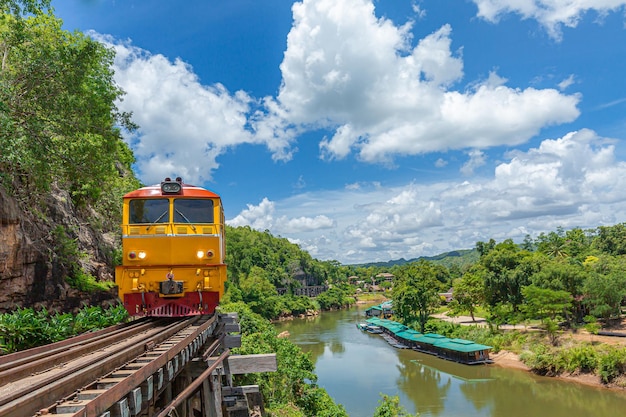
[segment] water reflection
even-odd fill
[[[453,416],[484,417],[615,417],[626,410],[626,394],[536,376],[524,371],[482,365],[472,366],[462,365],[417,352],[392,348],[379,336],[361,332],[354,325],[363,319],[363,310],[354,310],[326,313],[313,319],[291,321],[277,324],[278,331],[289,330],[290,339],[310,353],[315,364],[319,384],[325,388],[336,401],[344,405],[351,417],[371,417],[380,399],[379,393],[399,396],[402,405],[411,413],[419,412],[422,417],[432,416],[449,417]]]
[[[426,366],[408,359],[406,355],[401,355],[400,360],[401,364],[398,368],[400,375],[397,380],[397,384],[398,388],[405,392],[410,399],[414,404],[414,408],[421,413],[438,416],[441,415],[445,408],[444,403],[452,383],[450,376],[438,371],[437,369]],[[414,383],[419,380],[419,384]]]

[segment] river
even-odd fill
[[[613,417],[626,415],[626,393],[612,391],[534,375],[528,372],[489,365],[467,366],[439,359],[429,355],[405,349],[401,350],[391,347],[380,336],[362,332],[356,328],[356,323],[364,321],[364,306],[358,306],[348,310],[322,313],[319,317],[281,322],[276,325],[278,332],[289,331],[289,339],[311,354],[320,387],[324,387],[337,403],[342,404],[351,417],[372,417],[380,399],[380,393],[399,396],[401,405],[410,413],[419,412],[421,417]]]

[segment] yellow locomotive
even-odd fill
[[[123,265],[116,267],[115,277],[120,299],[131,316],[178,317],[206,314],[213,314],[223,293],[226,277],[224,227],[224,212],[220,196],[212,191],[186,184],[179,177],[174,180],[167,178],[160,184],[141,188],[123,196],[122,244],[123,248]]]

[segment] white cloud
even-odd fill
[[[523,19],[534,19],[544,26],[550,36],[557,40],[562,38],[562,26],[573,28],[577,26],[584,14],[593,10],[601,16],[622,9],[626,6],[626,0],[500,0],[473,0],[478,8],[478,16],[492,22],[497,22],[500,17],[508,13],[515,13],[521,15]]]
[[[282,135],[283,126],[293,126],[296,131],[324,127],[334,132],[320,142],[320,151],[326,159],[342,159],[355,151],[362,161],[388,163],[397,155],[412,155],[453,149],[482,148],[523,143],[538,133],[544,126],[573,121],[578,117],[579,94],[565,95],[554,89],[522,89],[506,86],[506,80],[493,72],[486,81],[471,81],[472,89],[462,90],[457,87],[463,78],[463,62],[460,51],[452,51],[452,27],[445,25],[417,42],[414,48],[411,31],[414,21],[398,27],[385,18],[377,18],[371,0],[304,0],[293,5],[294,22],[290,32],[281,68],[283,80],[277,98],[265,98],[268,110],[267,119],[261,116],[256,120],[258,132],[282,139],[286,145],[293,141],[294,129]]]
[[[523,151],[508,152],[489,178],[426,184],[411,183],[405,186],[392,188],[364,186],[313,194],[302,194],[272,203],[272,215],[289,220],[279,227],[275,221],[273,232],[298,243],[304,248],[314,248],[316,258],[336,259],[344,263],[358,263],[432,255],[455,249],[472,248],[477,241],[493,238],[499,241],[509,238],[521,242],[527,233],[536,237],[539,233],[552,231],[559,227],[593,227],[626,221],[626,163],[615,159],[614,141],[600,137],[590,129],[568,133],[561,138],[544,140],[538,147]],[[289,222],[315,225],[304,232],[287,232]],[[258,217],[265,218],[268,201],[264,200],[257,208],[250,207],[242,215],[258,210]]]
[[[284,216],[278,219],[274,228],[278,234],[289,233],[299,233],[319,230],[331,228],[335,225],[334,221],[323,215],[312,217],[289,218]]]
[[[257,139],[246,128],[252,98],[242,91],[231,93],[219,83],[211,86],[202,85],[191,67],[178,58],[173,62],[159,54],[152,54],[126,42],[117,42],[107,36],[91,33],[93,37],[114,47],[116,54],[114,65],[115,79],[126,93],[123,101],[118,104],[121,110],[133,113],[133,119],[140,127],[138,134],[129,139],[133,146],[141,179],[148,183],[157,183],[166,175],[180,176],[188,183],[202,183],[211,179],[211,172],[218,168],[217,157],[230,147],[245,143],[254,143]]]
[[[559,83],[558,86],[561,91],[565,90],[576,82],[575,78],[573,74],[571,74],[571,75]]]
[[[302,216],[295,218],[283,215],[275,219],[275,203],[264,197],[257,207],[251,204],[246,205],[248,208],[244,210],[232,220],[226,221],[229,225],[235,227],[247,225],[255,229],[263,231],[271,229],[273,233],[279,235],[291,233],[300,233],[332,228],[335,224],[333,220],[324,215],[319,215],[312,217],[308,217]]]
[[[298,136],[309,130],[326,129],[331,133],[320,141],[320,154],[327,159],[341,159],[354,152],[362,161],[392,164],[395,156],[423,154],[430,152],[522,144],[546,126],[571,121],[578,117],[579,94],[565,95],[555,89],[514,88],[506,85],[506,80],[494,72],[485,80],[471,80],[467,90],[459,87],[464,75],[461,50],[452,51],[452,28],[446,24],[415,43],[411,31],[415,21],[398,26],[388,19],[377,17],[371,0],[304,0],[293,5],[293,25],[287,39],[287,46],[281,66],[282,82],[277,96],[257,99],[242,91],[231,92],[221,84],[203,85],[190,65],[179,59],[173,60],[97,33],[90,34],[115,48],[117,54],[114,65],[116,81],[127,93],[119,108],[132,113],[141,130],[129,139],[135,152],[140,179],[149,183],[158,182],[165,175],[180,176],[190,183],[205,183],[218,167],[218,157],[229,149],[245,143],[253,143],[267,147],[276,161],[291,160]]]
[[[244,210],[234,218],[226,222],[231,226],[236,227],[247,225],[255,229],[264,231],[264,230],[272,228],[274,224],[274,219],[275,203],[266,198],[265,197],[257,207],[250,204],[247,205],[248,208]]]
[[[463,175],[468,176],[473,175],[475,169],[485,165],[486,161],[486,155],[482,151],[478,150],[473,150],[466,153],[469,155],[469,160],[462,166],[460,170]]]

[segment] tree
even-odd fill
[[[586,280],[584,287],[584,295],[585,293],[584,303],[589,307],[591,315],[608,320],[612,317],[616,317],[621,314],[620,307],[626,295],[626,278],[623,271],[613,271],[607,274],[603,274],[595,272]]]
[[[538,318],[543,322],[547,319],[555,320],[561,313],[567,317],[572,304],[572,297],[569,292],[561,290],[554,290],[538,287],[534,285],[530,285],[521,289],[525,299],[524,310],[529,319]]]
[[[542,252],[552,257],[558,258],[567,257],[570,255],[567,251],[567,245],[564,231],[560,226],[556,232],[551,232],[547,234],[541,233],[538,239],[538,251]]]
[[[530,278],[539,268],[539,261],[532,253],[521,250],[512,240],[508,239],[497,245],[485,255],[481,257],[479,262],[485,268],[485,301],[489,306],[494,307],[499,304],[510,304],[513,313],[517,313],[519,306],[523,301],[522,288],[530,283]]]
[[[37,14],[49,9],[51,0],[0,0],[0,13],[4,14],[6,13],[10,13],[17,17],[27,13],[33,14]]]
[[[487,243],[481,241],[477,242],[475,246],[480,256],[481,257],[482,257],[486,255],[492,250],[493,250],[496,245],[496,243],[494,239],[490,239]]]
[[[389,396],[384,394],[380,394],[382,398],[379,400],[379,404],[375,411],[373,417],[412,417],[413,415],[406,412],[406,411],[400,404],[398,396]]]
[[[450,304],[453,314],[459,314],[465,312],[469,313],[473,321],[475,321],[474,313],[476,309],[484,300],[484,280],[479,269],[475,271],[465,273],[462,278],[455,281],[453,289],[453,300]]]
[[[622,223],[612,226],[599,226],[597,235],[593,241],[593,246],[603,252],[613,255],[621,255],[626,254],[626,223]]]
[[[572,263],[568,260],[558,259],[547,259],[542,265],[540,270],[531,277],[531,282],[538,287],[547,289],[567,291],[572,297],[572,302],[574,313],[577,319],[581,319],[584,315],[582,303],[583,285],[589,272],[576,263]]]
[[[32,191],[47,190],[53,182],[69,191],[74,201],[79,204],[97,201],[112,178],[119,177],[121,168],[129,170],[134,158],[121,136],[120,128],[132,130],[136,127],[130,120],[130,115],[118,111],[115,103],[124,93],[114,82],[112,66],[114,51],[81,33],[71,33],[62,29],[62,21],[49,14],[37,13],[25,19],[5,14],[0,21],[0,52],[3,58],[0,74],[0,179],[4,185],[25,197]],[[3,10],[19,3],[24,5],[25,12],[43,2],[27,1],[23,2],[2,2]]]
[[[396,273],[396,281],[392,293],[393,303],[396,314],[400,315],[406,323],[412,323],[418,320],[422,332],[424,332],[426,322],[430,316],[440,304],[439,294],[440,288],[440,284],[437,278],[437,271],[430,262],[420,260],[419,262],[408,264],[398,269]]]
[[[278,294],[276,289],[268,279],[267,272],[260,268],[255,266],[251,270],[247,276],[241,278],[239,286],[241,290],[243,300],[247,303],[254,312],[266,318],[273,318],[279,315],[279,307],[277,298]]]

